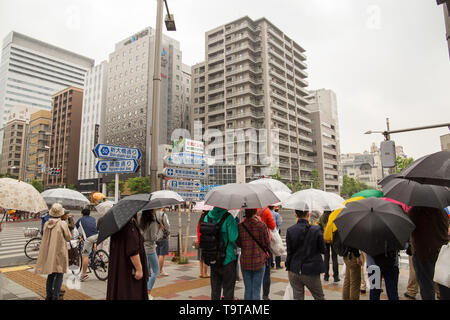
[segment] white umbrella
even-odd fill
[[[169,190],[159,190],[161,191],[156,191],[150,194],[150,199],[149,203],[141,210],[147,210],[161,208],[168,207],[181,204],[182,203],[186,201],[176,192]]]
[[[316,189],[306,189],[297,192],[293,194],[287,199],[280,204],[284,207],[282,208],[290,209],[306,211],[333,211],[340,208],[346,207],[343,205],[344,199],[343,199],[335,194]]]
[[[5,209],[9,209],[30,212],[36,213],[41,211],[48,210],[48,206],[39,192],[31,185],[27,183],[13,179],[7,178],[0,178],[0,207]]]
[[[55,203],[60,203],[64,207],[76,207],[83,208],[89,206],[90,202],[84,195],[77,191],[65,188],[57,188],[55,189],[50,189],[43,192],[41,194],[44,199],[48,205],[52,205]]]
[[[99,204],[95,207],[98,213],[102,215],[102,216],[113,207],[115,203],[112,201],[108,200]]]
[[[290,188],[285,185],[285,184],[278,180],[270,178],[265,178],[261,179],[255,180],[249,183],[252,184],[263,184],[265,185],[274,192],[281,192],[291,194],[292,192]]]

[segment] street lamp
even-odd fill
[[[155,45],[154,66],[153,85],[152,108],[152,119],[151,142],[151,151],[150,174],[150,181],[151,185],[150,192],[158,191],[157,175],[158,165],[159,122],[160,93],[161,77],[161,52],[162,30],[163,1],[164,2],[168,13],[165,20],[167,31],[175,31],[176,29],[174,18],[169,12],[167,0],[161,0],[157,0],[157,15],[156,24]]]

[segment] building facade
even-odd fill
[[[450,134],[448,134],[440,136],[441,148],[442,151],[447,150],[449,150],[450,152]]]
[[[52,95],[65,88],[71,86],[83,87],[85,74],[94,64],[94,60],[13,31],[4,38],[0,68],[0,129],[5,125],[8,114],[15,105],[23,105],[40,109],[51,111],[52,107]],[[0,132],[0,137],[4,133]]]
[[[321,189],[328,192],[340,193],[340,182],[339,178],[340,166],[340,150],[339,123],[337,109],[337,101],[335,93],[331,90],[321,89],[319,90],[311,91],[310,103],[307,107],[311,112],[309,116],[311,121],[313,136],[313,146],[314,154],[313,159],[319,174],[321,185]]]
[[[97,143],[103,142],[103,132],[100,128],[105,124],[102,120],[105,115],[106,100],[107,62],[103,62],[87,72],[83,95],[83,102],[81,126],[78,178],[79,181],[95,179],[100,178],[95,168],[96,164],[96,159],[92,151],[95,147]]]
[[[446,39],[448,44],[449,54],[450,56],[450,0],[437,0],[438,5],[443,5],[443,9],[445,22],[446,32]]]
[[[46,187],[50,188],[60,186],[76,185],[78,180],[78,171],[80,143],[81,123],[83,100],[83,89],[73,87],[69,87],[52,96],[53,101],[52,114],[52,124],[48,164],[48,168],[61,168],[61,174],[57,175],[47,175],[46,183]]]
[[[120,175],[125,179],[137,176],[147,176],[150,172],[152,99],[153,95],[153,78],[155,47],[155,30],[149,27],[130,37],[116,44],[115,51],[109,55],[106,99],[106,113],[103,130],[105,143],[127,147],[136,147],[142,150],[143,155],[140,168],[136,173]],[[179,42],[163,35],[162,41],[161,60],[160,113],[159,126],[159,145],[170,144],[173,128],[180,128],[181,120],[182,90],[183,84],[182,57]],[[114,175],[106,174],[104,178],[108,182],[114,179]]]
[[[51,111],[45,110],[39,110],[31,115],[29,124],[28,137],[28,146],[25,155],[25,164],[24,166],[26,171],[23,180],[29,182],[35,180],[45,183],[50,145],[52,115]]]
[[[246,180],[250,181],[278,169],[284,182],[301,180],[307,182],[311,180],[312,162],[312,141],[307,97],[310,93],[305,89],[308,85],[304,49],[296,42],[265,18],[254,21],[247,16],[208,31],[205,35],[205,60],[193,66],[192,81],[191,130],[195,140],[204,140],[210,154],[227,164],[245,164]],[[212,130],[220,134],[226,146],[221,150],[208,148],[214,145],[209,137],[204,133]],[[246,133],[235,140],[235,136],[228,134],[229,129]],[[195,128],[196,123],[202,126],[201,130]]]

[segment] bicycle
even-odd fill
[[[93,271],[98,280],[104,281],[107,280],[108,272],[109,260],[109,256],[107,252],[101,249],[99,250],[96,249],[96,244],[94,244],[90,254],[89,255],[89,260],[87,272],[90,273]],[[84,241],[80,237],[77,248],[78,252],[78,257],[74,257],[71,261],[71,266],[69,267],[74,275],[80,275],[82,268],[82,252]]]
[[[41,244],[42,239],[40,235],[39,230],[38,228],[25,228],[24,231],[24,236],[27,238],[31,238],[31,239],[27,241],[24,247],[24,250],[25,256],[31,260],[37,260]]]

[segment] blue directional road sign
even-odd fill
[[[96,169],[98,173],[133,173],[137,171],[138,167],[138,162],[134,159],[130,159],[126,160],[99,160],[96,165]]]
[[[206,194],[201,192],[180,191],[179,191],[176,192],[186,201],[204,201],[205,197]]]
[[[171,153],[173,154],[169,156],[164,159],[166,165],[173,166],[180,166],[187,167],[185,166],[194,167],[205,168],[207,165],[207,160],[205,156],[191,153]]]
[[[163,173],[167,178],[186,179],[199,179],[201,180],[206,179],[207,174],[203,171],[198,169],[184,168],[180,168],[168,167],[164,169]]]
[[[200,181],[196,180],[190,180],[172,179],[167,182],[167,186],[170,190],[195,191],[200,191],[202,184]]]
[[[133,148],[116,146],[112,145],[102,144],[97,144],[94,150],[96,157],[106,159],[129,159],[140,160],[142,156],[142,153],[139,148]]]

